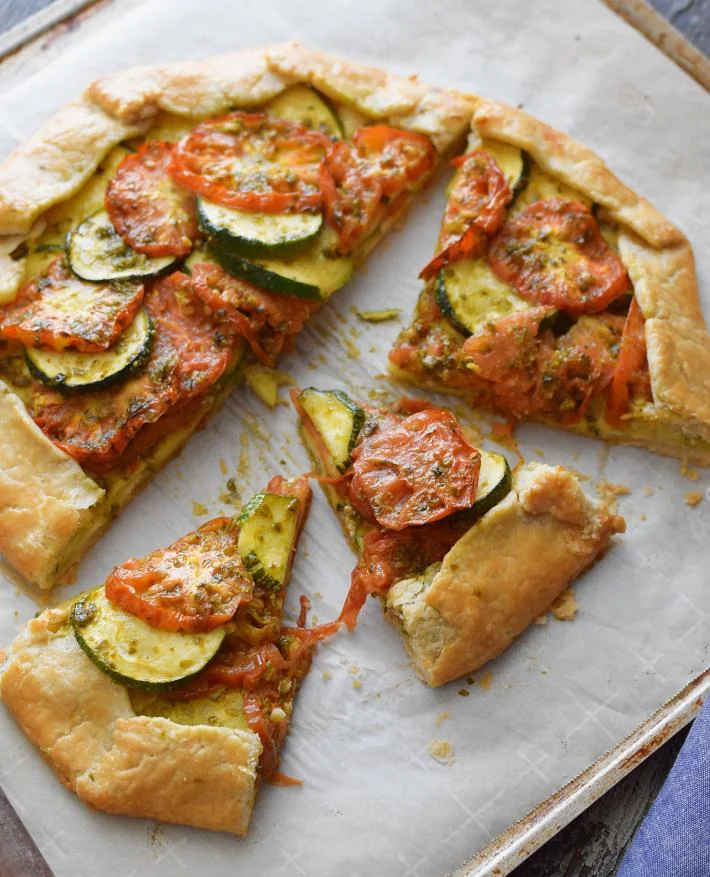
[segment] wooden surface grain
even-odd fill
[[[615,787],[513,872],[512,877],[613,877],[638,826],[659,791],[687,733],[683,731],[670,740]],[[0,877],[51,877],[51,872],[6,798],[0,789]],[[710,56],[710,0],[649,0],[652,6],[676,27],[689,41],[706,54]],[[0,35],[49,5],[52,0],[0,0]],[[4,78],[3,91],[24,73],[22,57],[3,66]],[[101,0],[97,5],[110,7],[110,15],[119,15],[121,9],[134,7],[140,0]],[[43,47],[48,57],[65,48],[73,39],[57,40],[56,30]],[[76,33],[77,39],[93,29],[90,18],[81,35]],[[59,27],[66,34],[76,29],[72,23]]]

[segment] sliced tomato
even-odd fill
[[[501,318],[483,332],[466,340],[462,349],[476,367],[478,376],[491,384],[495,404],[502,411],[517,418],[535,415],[549,416],[564,425],[578,422],[586,411],[593,397],[602,392],[611,380],[623,318],[607,314],[583,317],[565,334],[557,338],[549,331],[540,332],[540,323],[551,311],[543,307],[536,307]]]
[[[177,146],[168,170],[176,181],[214,202],[241,210],[270,213],[297,212],[319,209],[321,200],[319,178],[320,164],[331,141],[324,135],[294,122],[283,120],[261,113],[234,112],[228,115],[198,124]]]
[[[521,296],[542,305],[552,305],[574,316],[602,312],[610,303],[632,287],[622,260],[610,249],[601,236],[595,218],[587,208],[578,202],[551,199],[532,203],[517,216],[507,221],[493,239],[488,252],[489,263],[496,274],[516,289]]]
[[[73,349],[86,352],[96,352],[108,349],[132,321],[143,300],[144,288],[142,282],[126,281],[107,283],[93,283],[82,280],[72,273],[63,257],[59,257],[51,263],[45,273],[29,281],[20,291],[15,300],[0,311],[0,337],[16,340],[29,347],[49,347],[56,350]]]
[[[537,410],[540,369],[540,344],[538,338],[541,323],[553,310],[549,308],[535,307],[505,316],[488,325],[485,331],[470,337],[463,343],[463,352],[476,367],[478,377],[491,383],[497,405],[500,409],[518,418],[528,416]]]
[[[472,506],[475,498],[480,467],[480,452],[466,440],[454,415],[441,409],[430,409],[409,416],[366,437],[353,451],[353,476],[350,486],[350,496],[354,506],[367,519],[391,530],[401,530],[409,526],[427,524]]]
[[[458,167],[456,182],[450,194],[441,227],[439,252],[420,273],[421,278],[428,279],[434,276],[446,265],[482,252],[488,237],[495,233],[501,226],[506,207],[512,199],[512,192],[500,167],[490,155],[481,151],[474,151],[454,160],[453,164]]]
[[[605,413],[606,420],[612,425],[617,427],[621,426],[624,416],[629,412],[632,399],[636,396],[650,402],[652,398],[645,337],[645,321],[636,297],[633,296],[624,326],[618,358],[609,389]]]
[[[433,563],[440,562],[456,542],[470,526],[470,521],[448,519],[420,527],[412,527],[397,531],[389,530],[375,525],[367,529],[358,563],[352,573],[351,584],[342,609],[335,624],[343,623],[351,630],[355,628],[358,616],[369,595],[385,596],[393,584],[411,576],[418,575]]]
[[[233,518],[221,517],[208,522],[194,532],[178,540],[167,548],[161,548],[140,559],[131,559],[117,567],[109,574],[105,584],[105,594],[113,604],[138,617],[156,629],[192,633],[209,631],[229,621],[241,603],[250,599],[253,589],[253,580],[245,567],[237,550],[238,526]]]
[[[217,324],[202,302],[193,292],[189,277],[179,272],[157,281],[145,297],[145,305],[153,320],[154,338],[151,356],[142,371],[119,385],[68,396],[39,384],[33,384],[28,408],[35,421],[54,443],[83,464],[104,465],[117,460],[133,438],[148,424],[152,424],[174,407],[183,406],[200,396],[222,375],[230,359],[232,342],[229,327]]]
[[[549,338],[541,347],[539,363],[539,382],[534,402],[536,409],[546,416],[553,416],[559,424],[568,425],[579,422],[586,412],[593,398],[602,393],[610,383],[614,371],[623,321],[623,317],[605,314],[581,317],[568,333],[553,342]]]
[[[149,141],[140,147],[136,153],[127,156],[122,160],[107,187],[105,195],[105,208],[114,227],[126,244],[136,251],[152,257],[184,256],[189,253],[198,232],[193,194],[177,185],[167,172],[174,150],[174,144],[160,141]]]
[[[192,279],[195,290],[205,303],[232,327],[233,331],[245,339],[261,362],[272,367],[284,347],[288,338],[300,332],[307,320],[317,308],[317,303],[293,296],[286,296],[264,290],[244,280],[232,276],[213,263],[198,263],[192,267]]]
[[[356,130],[351,143],[341,140],[331,144],[321,168],[320,182],[327,220],[339,234],[339,249],[341,253],[350,252],[356,244],[372,232],[393,207],[393,203],[408,189],[418,184],[435,166],[435,151],[429,139],[423,135],[383,125],[374,125]]]

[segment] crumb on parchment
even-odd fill
[[[357,678],[353,680],[352,685],[353,689],[358,690],[362,688],[362,681],[358,678]]]
[[[442,740],[432,740],[427,747],[427,752],[433,759],[442,764],[449,765],[454,763],[455,757],[453,744],[448,741]]]
[[[331,680],[332,679],[332,675],[329,671],[325,670],[327,671],[323,671],[322,676],[323,681],[327,682]]]
[[[647,515],[644,513],[643,512],[640,516],[640,521],[644,522],[647,521]]]
[[[703,493],[698,491],[689,491],[684,494],[684,498],[687,505],[691,507],[694,507],[701,503],[703,499]]]
[[[691,468],[686,458],[681,461],[680,471],[681,475],[692,481],[699,481],[699,474],[697,470]]]
[[[563,621],[568,621],[574,619],[578,608],[575,594],[571,588],[567,588],[559,595],[553,603],[550,610],[556,619]]]
[[[203,503],[193,500],[192,505],[192,514],[197,517],[202,516],[208,514],[209,510]]]
[[[359,359],[361,354],[358,347],[351,339],[346,337],[342,341],[344,347],[346,351],[348,358],[355,360]]]
[[[377,323],[399,318],[401,312],[401,308],[393,308],[377,310],[361,310],[353,306],[352,311],[358,318],[366,322]]]
[[[486,690],[490,689],[493,679],[494,675],[492,671],[487,671],[476,679],[477,684],[482,688]]]
[[[437,728],[445,721],[450,720],[450,714],[448,711],[442,710],[437,715],[435,719],[435,724]]]
[[[601,480],[596,483],[595,488],[600,496],[609,506],[612,511],[616,511],[618,505],[617,498],[631,494],[631,489],[626,485],[616,483],[605,480]]]
[[[654,491],[652,487],[648,485],[644,487],[644,491],[643,492],[645,497],[649,497],[653,495]]]

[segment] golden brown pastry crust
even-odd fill
[[[568,428],[614,441],[645,447],[663,454],[686,458],[701,465],[710,465],[710,342],[700,304],[692,249],[685,236],[646,200],[622,183],[592,150],[520,110],[495,101],[478,99],[472,122],[472,147],[479,137],[506,142],[525,150],[542,170],[580,192],[602,208],[600,216],[619,226],[618,247],[620,256],[629,273],[644,318],[653,401],[614,428],[601,417],[591,427],[584,422]],[[412,380],[407,372],[390,365],[391,376],[402,381]],[[441,389],[439,383],[416,380],[417,385]]]
[[[527,151],[541,168],[586,195],[605,209],[604,216],[620,225],[619,252],[632,280],[637,299],[646,321],[645,331],[655,410],[644,415],[647,421],[656,418],[665,425],[675,424],[682,439],[710,441],[710,343],[700,305],[692,250],[684,235],[645,199],[623,184],[592,150],[519,110],[497,102],[481,101],[474,114],[472,125],[481,136],[511,143]],[[710,463],[710,452],[693,451],[700,462]],[[617,439],[625,434],[623,428],[609,432]],[[654,441],[643,442],[637,438],[636,443],[654,447]],[[682,446],[676,453],[682,456]]]
[[[11,648],[8,665],[0,680],[0,695],[28,737],[53,767],[64,784],[88,804],[105,811],[172,822],[242,835],[247,832],[257,786],[257,768],[263,745],[253,732],[218,727],[180,725],[162,717],[136,716],[126,690],[96,668],[79,647],[67,622],[70,609],[68,605],[48,610],[29,622]]]
[[[105,492],[85,474],[77,462],[53,445],[30,418],[20,400],[0,380],[0,550],[10,562],[28,578],[42,588],[51,587],[68,547],[86,525]]]
[[[23,260],[11,258],[10,253],[41,225],[44,211],[78,192],[110,149],[122,141],[145,131],[160,111],[195,118],[263,104],[296,82],[310,82],[335,99],[348,103],[366,115],[430,135],[442,158],[463,140],[473,108],[473,99],[455,92],[433,89],[413,80],[335,58],[289,43],[165,65],[135,68],[99,79],[76,101],[61,110],[0,165],[0,303],[12,299],[23,277]],[[38,534],[46,530],[41,509],[47,505],[46,497],[65,491],[63,479],[54,484],[52,472],[45,466],[41,481],[28,481],[33,487],[21,491],[23,506],[8,513],[9,502],[0,506],[0,549],[25,577],[45,588],[54,585],[53,571],[61,568],[63,531],[69,540],[86,513],[85,496],[77,490],[77,507],[71,510],[70,491],[62,494],[67,517],[61,526],[58,515],[46,538]],[[34,553],[12,545],[20,515],[26,521],[37,516],[27,544],[34,540]],[[28,428],[21,407],[3,406],[2,415],[16,432]],[[59,453],[69,467],[70,460],[41,435],[33,435],[34,446],[49,461]],[[9,466],[14,464],[13,450],[0,448]],[[9,478],[17,478],[18,468],[13,476],[0,471],[0,489]],[[102,528],[93,527],[89,544]]]
[[[417,672],[430,686],[438,686],[477,669],[504,651],[535,619],[545,612],[560,593],[607,549],[611,536],[624,530],[624,519],[612,513],[605,503],[588,499],[574,476],[565,468],[529,463],[515,473],[512,492],[482,518],[451,548],[435,575],[396,583],[387,594],[386,613],[400,630]]]

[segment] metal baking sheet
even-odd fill
[[[476,682],[429,693],[412,678],[395,638],[371,608],[360,633],[322,650],[300,703],[286,764],[308,780],[296,806],[282,790],[265,789],[252,836],[246,844],[193,831],[89,814],[64,791],[4,717],[0,725],[3,753],[0,780],[56,873],[90,873],[96,855],[92,832],[111,847],[115,873],[148,874],[169,862],[176,874],[209,857],[214,873],[259,861],[259,847],[283,843],[274,873],[327,873],[346,863],[352,873],[443,874],[498,836],[457,874],[506,874],[694,714],[708,683],[704,675],[620,745],[616,743],[707,663],[700,629],[710,607],[693,582],[698,570],[689,562],[670,569],[640,524],[669,525],[676,537],[704,544],[709,520],[704,502],[696,511],[684,507],[683,493],[705,488],[680,476],[677,464],[619,448],[600,460],[598,446],[531,429],[523,431],[525,453],[570,463],[593,477],[632,484],[634,492],[619,502],[633,524],[624,542],[578,588],[579,617],[571,624],[550,623],[533,630]],[[679,143],[708,143],[707,131],[665,130],[675,100],[692,126],[708,108],[680,75],[624,26],[579,0],[560,14],[553,3],[505,3],[488,19],[456,2],[441,3],[441,22],[418,16],[403,3],[369,4],[304,17],[305,7],[268,3],[253,20],[225,22],[220,35],[204,23],[227,11],[222,3],[205,4],[196,22],[188,5],[151,3],[106,38],[76,49],[50,74],[9,95],[4,118],[7,145],[30,131],[48,110],[72,96],[89,75],[126,64],[232,48],[240,24],[239,44],[294,36],[343,54],[409,72],[414,63],[426,80],[469,88],[517,102],[595,145],[623,176],[657,201],[694,239],[702,273],[707,277],[707,229],[699,200],[691,206],[692,169],[672,167],[673,185],[662,185]],[[274,465],[293,471],[306,464],[292,436],[293,419],[283,409],[275,419],[245,394],[235,398],[224,413],[127,513],[89,559],[81,580],[85,586],[101,578],[112,563],[167,540],[194,525],[191,501],[212,492],[211,513],[223,510],[215,461],[225,459],[247,494]],[[417,284],[400,270],[429,252],[443,198],[434,192],[402,233],[377,255],[365,274],[321,316],[286,366],[303,383],[341,382],[363,393],[384,386],[375,378],[397,326],[365,327],[352,318],[351,305],[379,306],[385,293],[410,312]],[[335,612],[351,561],[321,501],[317,502],[310,539],[294,585],[324,595],[314,603],[321,619]],[[591,656],[590,647],[616,623],[615,654],[631,665],[617,674],[607,656]],[[615,590],[623,585],[640,588],[644,564],[651,564],[652,594],[638,590],[638,619]],[[16,593],[13,616],[0,619],[4,643],[34,608]],[[454,744],[455,760],[449,767],[430,760],[426,746],[435,738]],[[563,57],[580,54],[605,68],[562,73]],[[634,136],[657,147],[646,167],[637,167]],[[576,678],[576,664],[594,657],[603,665],[588,679]],[[240,473],[241,436],[246,436],[255,465]],[[684,648],[666,649],[658,625],[669,628]],[[547,698],[562,686],[569,701],[561,712]],[[297,848],[287,845],[285,831],[306,830]],[[378,841],[383,812],[390,814],[384,846]],[[27,95],[44,86],[46,98],[28,106]],[[137,533],[145,519],[160,516],[150,532]],[[646,96],[644,84],[665,79],[661,88]],[[691,155],[691,165],[702,173],[703,156]],[[323,568],[334,574],[322,586]],[[305,826],[293,813],[308,814]]]

